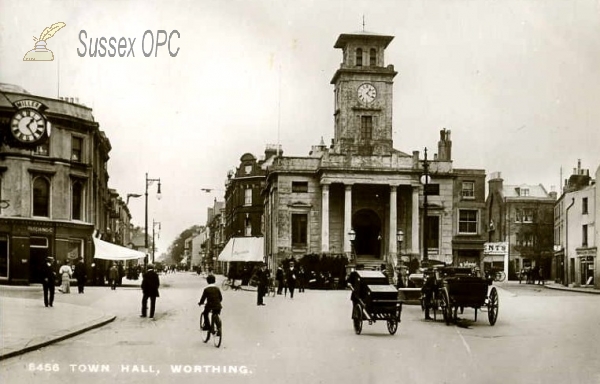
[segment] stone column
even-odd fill
[[[352,206],[352,185],[345,185],[344,213],[344,235],[343,233],[344,242],[343,246],[344,252],[350,259],[351,253],[351,245],[348,233],[349,233],[352,228],[351,224]]]
[[[413,187],[412,196],[412,218],[411,225],[412,223],[411,234],[412,254],[416,255],[420,255],[420,247],[419,236],[420,232],[419,227],[419,186]]]
[[[397,264],[397,241],[396,237],[397,229],[397,186],[390,186],[390,193],[389,228],[389,232],[388,236],[389,242],[389,258],[388,263],[392,264],[395,268]]]
[[[322,184],[322,206],[321,217],[322,221],[321,226],[321,253],[329,253],[329,184]]]

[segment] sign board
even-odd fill
[[[494,243],[485,243],[484,246],[484,254],[489,255],[504,255],[508,253],[508,243],[506,242],[496,242]]]

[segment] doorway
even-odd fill
[[[41,283],[43,278],[42,273],[45,260],[50,254],[49,253],[48,238],[42,237],[31,237],[30,240],[30,276],[29,283]]]
[[[371,209],[361,209],[354,214],[352,221],[352,226],[356,234],[355,243],[355,252],[358,257],[368,257],[381,258],[381,244],[382,240],[381,229],[381,220],[377,214]]]

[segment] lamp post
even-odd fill
[[[400,262],[399,264],[403,264],[401,248],[404,238],[404,233],[402,230],[398,230],[397,234],[397,238],[398,248],[397,252],[399,256]]]
[[[430,181],[429,168],[429,163],[427,159],[427,148],[424,149],[423,174],[421,177],[421,182],[424,186],[424,190],[423,217],[423,251],[422,264],[428,264],[428,237],[429,233],[428,228],[428,198],[427,200],[428,192],[428,186]]]
[[[152,179],[148,178],[148,172],[145,175],[145,240],[145,246],[146,252],[148,249],[148,186],[152,184],[152,183],[156,181],[158,182],[157,193],[157,199],[161,199],[161,185],[160,178],[156,179]],[[152,263],[154,263],[154,254],[152,258]],[[145,260],[146,265],[148,260]]]
[[[159,222],[154,221],[154,219],[153,218],[152,233],[152,263],[154,263],[155,253],[155,228],[158,223],[158,230],[160,231],[161,229],[161,223]],[[158,238],[160,238],[160,232],[158,234]]]
[[[351,263],[352,261],[355,265],[356,263],[355,248],[354,244],[355,242],[356,234],[354,230],[352,229],[351,229],[348,234],[349,240],[351,244]]]

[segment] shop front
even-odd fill
[[[53,257],[58,266],[66,260],[72,261],[82,258],[88,266],[91,259],[91,237],[93,230],[92,225],[57,221],[8,218],[0,220],[0,284],[28,284],[41,283],[41,271],[47,257]]]
[[[579,280],[579,284],[583,286],[593,286],[595,282],[594,283],[595,262],[596,248],[576,249],[577,255],[578,268],[579,272],[578,275]]]

